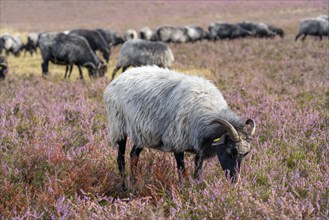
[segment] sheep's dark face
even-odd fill
[[[225,172],[225,176],[229,174],[232,179],[233,182],[237,181],[236,180],[236,176],[237,172],[239,172],[241,164],[244,158],[250,151],[251,150],[250,139],[248,138],[241,138],[242,135],[240,136],[241,140],[238,142],[232,141],[229,135],[224,135],[221,139],[218,144],[212,144],[216,146],[216,152],[222,168]]]
[[[101,64],[99,68],[98,67],[98,71],[97,75],[100,77],[104,77],[104,76],[107,71],[107,65],[105,64]]]
[[[121,37],[115,37],[114,46],[121,44],[123,44],[124,43],[124,39]]]
[[[241,164],[245,156],[250,152],[251,148],[251,143],[250,145],[251,137],[255,135],[256,125],[252,119],[248,119],[245,123],[243,128],[236,129],[230,124],[224,120],[217,120],[216,123],[220,123],[224,127],[226,127],[227,131],[219,140],[212,143],[212,147],[215,147],[218,158],[223,170],[224,170],[227,177],[228,173],[232,179],[232,182],[235,182],[237,179],[236,174],[239,172]],[[248,129],[247,125],[251,125],[251,129]]]

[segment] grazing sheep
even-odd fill
[[[152,41],[158,41],[158,36],[156,31],[151,29],[152,28],[147,27],[143,27],[140,31],[140,39],[142,39]]]
[[[6,57],[5,56],[1,56],[0,54],[0,80],[4,80],[8,72],[8,62]]]
[[[126,41],[134,39],[138,39],[138,35],[137,31],[136,31],[132,29],[129,29],[125,32],[124,39]]]
[[[69,66],[77,65],[79,69],[80,74],[80,78],[83,79],[82,71],[81,70],[81,66],[86,67],[88,71],[90,77],[97,76],[104,76],[107,69],[107,67],[96,55],[93,51],[88,43],[85,38],[79,36],[69,35],[62,33],[52,32],[47,33],[41,33],[39,37],[39,46],[43,60],[42,67],[43,74],[48,74],[48,62],[50,61],[55,64],[66,65],[66,69],[65,76],[66,77]]]
[[[27,45],[26,43],[25,48],[24,57],[26,54],[26,52],[29,52],[32,57],[33,53],[36,53],[37,52],[38,42],[38,33],[32,32],[33,33],[29,33],[27,39]]]
[[[197,41],[205,39],[208,39],[208,33],[202,28],[198,26],[187,26],[185,27],[187,31],[187,36],[189,37],[190,41],[194,42]]]
[[[225,39],[232,39],[239,38],[243,37],[250,36],[250,32],[247,30],[238,25],[221,22],[222,23],[213,23],[209,26],[208,31],[209,29],[209,38],[210,40]]]
[[[106,41],[108,43],[109,47],[114,46],[120,45],[120,44],[124,43],[124,42],[123,38],[119,36],[117,32],[107,29],[96,29],[96,31],[100,33]]]
[[[320,40],[322,40],[322,36],[328,36],[329,38],[329,23],[328,16],[324,15],[321,15],[315,18],[303,19],[300,24],[299,29],[299,33],[296,35],[295,40],[296,42],[300,36],[304,35],[301,40],[304,41],[307,35],[319,36]]]
[[[283,29],[281,28],[276,27],[272,25],[268,25],[268,29],[275,35],[278,35],[282,38],[284,38],[285,34]]]
[[[121,67],[123,72],[130,66],[138,67],[148,65],[156,65],[162,67],[169,68],[172,64],[174,60],[174,57],[171,50],[165,43],[161,42],[155,42],[138,39],[134,40],[130,40],[124,43],[120,51],[120,55],[118,61],[112,74],[112,81],[116,73]]]
[[[249,35],[254,37],[261,38],[273,38],[275,35],[265,23],[261,23],[245,22],[241,22],[243,23],[238,23],[237,25],[250,33]]]
[[[12,36],[8,34],[6,34],[1,37],[3,42],[3,48],[6,52],[7,57],[11,52],[14,56],[19,56],[22,49],[24,49],[25,46],[22,41],[20,37],[18,36]]]
[[[71,35],[80,36],[85,38],[89,44],[92,50],[95,52],[98,50],[101,51],[102,54],[107,63],[109,62],[110,56],[110,51],[109,46],[106,41],[103,37],[99,32],[93,30],[81,29],[70,30],[69,35]]]
[[[228,171],[234,182],[236,179],[236,173],[239,169],[243,158],[251,151],[250,139],[255,133],[255,123],[251,118],[245,122],[229,108],[221,93],[212,83],[201,77],[190,76],[153,66],[145,67],[133,68],[122,74],[109,84],[104,93],[104,100],[108,117],[110,142],[112,146],[119,145],[117,162],[119,170],[124,179],[125,164],[124,157],[127,137],[131,138],[133,147],[130,153],[132,174],[137,165],[139,155],[144,147],[151,148],[174,153],[180,175],[185,174],[184,161],[184,152],[196,153],[194,178],[199,177],[202,166],[204,160],[217,155],[223,170]],[[246,124],[251,124],[252,129],[248,130]],[[123,179],[122,188],[126,187]]]
[[[187,29],[182,27],[163,26],[157,29],[157,34],[159,38],[160,41],[165,42],[181,43],[185,43],[189,41],[190,39],[187,33]]]

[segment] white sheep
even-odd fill
[[[198,177],[204,160],[217,155],[223,170],[230,172],[231,178],[235,181],[235,175],[243,159],[251,150],[250,139],[255,133],[255,123],[251,118],[245,122],[230,109],[221,93],[214,84],[203,78],[194,76],[190,76],[154,66],[146,66],[131,69],[122,74],[110,83],[104,93],[104,100],[108,117],[110,142],[112,146],[119,145],[117,162],[121,174],[124,179],[125,164],[124,157],[127,137],[131,138],[133,145],[131,152],[132,172],[137,165],[138,157],[144,147],[151,148],[174,153],[180,174],[184,174],[185,170],[184,163],[184,152],[196,153],[194,178]],[[252,129],[248,132],[245,124],[252,124]],[[220,137],[220,141],[213,142]],[[123,180],[122,187],[126,187]]]

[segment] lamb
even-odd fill
[[[70,66],[77,65],[79,69],[80,74],[80,78],[83,79],[82,71],[81,70],[81,66],[86,67],[88,71],[90,77],[97,76],[104,76],[107,69],[107,67],[96,55],[92,50],[89,45],[87,41],[82,37],[71,35],[67,35],[63,33],[51,32],[47,33],[41,33],[39,37],[39,46],[43,60],[42,67],[43,74],[47,75],[48,71],[48,62],[50,61],[55,64],[66,65],[65,79],[67,74],[68,68]]]
[[[95,52],[98,50],[101,51],[102,54],[107,63],[109,62],[110,56],[110,50],[109,46],[106,41],[103,37],[99,32],[93,30],[81,29],[74,29],[76,30],[71,30],[68,35],[72,35],[84,37],[88,42],[92,50]]]
[[[187,33],[187,29],[183,27],[182,27],[163,26],[157,29],[157,34],[159,38],[160,41],[165,42],[181,43],[185,43],[190,41],[190,39]]]
[[[140,39],[142,39],[152,41],[158,41],[158,36],[156,31],[151,29],[152,28],[147,27],[143,27],[140,31]]]
[[[194,178],[199,178],[204,160],[217,155],[222,168],[226,174],[230,174],[232,181],[236,181],[236,175],[244,158],[251,150],[250,138],[255,134],[256,126],[254,120],[249,119],[245,122],[229,108],[221,93],[212,83],[201,77],[190,76],[154,66],[146,66],[131,69],[120,75],[108,85],[104,93],[104,100],[108,117],[110,142],[112,146],[119,145],[117,161],[120,173],[123,179],[122,187],[125,188],[124,179],[125,162],[124,157],[127,137],[131,138],[133,147],[130,153],[132,163],[131,168],[133,174],[137,165],[139,155],[144,147],[151,148],[174,153],[179,171],[179,176],[186,175],[184,164],[184,152],[196,153]]]
[[[138,35],[137,31],[136,31],[132,29],[129,29],[125,32],[124,39],[126,41],[134,39],[138,39]]]
[[[322,36],[328,36],[329,38],[329,23],[328,16],[324,15],[320,15],[319,17],[313,18],[304,19],[300,22],[299,31],[295,38],[295,41],[297,41],[299,37],[303,35],[303,36],[301,40],[304,41],[307,35],[319,36],[320,40],[322,40]]]
[[[115,75],[118,70],[122,67],[122,73],[130,66],[138,67],[145,65],[156,65],[162,67],[169,68],[172,64],[174,60],[174,57],[171,50],[165,43],[161,42],[155,42],[138,39],[134,40],[130,40],[124,43],[121,49],[118,61],[116,65],[112,74],[112,81]]]

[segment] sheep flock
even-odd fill
[[[183,27],[164,25],[156,28],[142,27],[139,32],[133,29],[129,29],[121,36],[114,30],[98,28],[94,30],[84,29],[78,29],[55,32],[42,32],[38,33],[34,32],[28,34],[25,41],[18,35],[10,35],[8,32],[0,36],[0,54],[7,56],[11,54],[18,57],[22,53],[28,53],[32,56],[40,49],[43,61],[41,68],[43,74],[47,74],[47,67],[44,67],[49,60],[54,64],[65,65],[66,67],[64,78],[69,77],[74,65],[78,67],[81,80],[83,77],[81,67],[88,67],[89,77],[104,76],[107,69],[106,62],[108,65],[110,58],[111,48],[124,44],[119,60],[112,74],[113,78],[118,69],[122,67],[124,71],[129,66],[156,65],[169,68],[174,60],[173,55],[158,55],[157,61],[149,59],[154,54],[159,54],[163,53],[160,48],[167,43],[192,43],[197,41],[206,40],[214,42],[221,40],[231,40],[239,38],[265,38],[272,39],[276,37],[284,38],[285,32],[283,29],[272,24],[267,24],[260,22],[245,21],[236,23],[231,23],[220,21],[211,23],[207,30],[199,26],[189,25]],[[324,36],[329,38],[329,20],[328,15],[320,15],[313,18],[306,18],[301,20],[298,32],[295,37],[295,41],[301,38],[303,42],[308,35],[318,37],[321,41]],[[61,52],[60,56],[65,57],[63,61],[59,58],[50,59],[53,55],[46,51],[45,48],[51,44],[53,48],[61,47],[63,43],[67,45]],[[88,47],[83,49],[76,46],[72,46],[75,41],[74,37],[80,37],[85,39]],[[97,56],[97,50],[102,54],[102,58],[96,58],[100,61],[86,64],[83,56]],[[61,42],[45,39],[44,35],[61,35]],[[91,74],[91,69],[98,69],[100,68],[104,69],[95,74]],[[76,52],[70,52],[70,59],[65,54],[74,47]],[[141,54],[148,50],[148,55],[141,60]],[[145,41],[156,42],[160,42],[158,44],[154,43],[152,48],[146,48],[153,44]],[[140,39],[137,43],[128,43],[128,41]],[[171,60],[164,63],[158,61],[159,60]],[[65,38],[62,34],[68,35]]]

